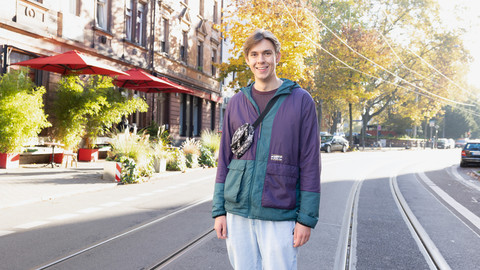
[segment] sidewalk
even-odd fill
[[[56,198],[64,197],[82,193],[96,191],[116,187],[117,183],[112,181],[102,180],[104,161],[100,160],[96,162],[78,162],[78,167],[70,168],[58,168],[44,167],[46,164],[25,164],[16,169],[0,169],[0,209],[9,207],[13,207],[41,201],[52,200]],[[179,174],[181,172],[168,172],[154,175],[151,180]]]

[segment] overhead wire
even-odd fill
[[[474,106],[474,105],[456,101],[451,99],[446,98],[431,92],[425,89],[413,84],[406,80],[391,72],[382,66],[376,63],[372,60],[366,57],[351,47],[342,39],[327,26],[319,19],[307,9],[306,9],[312,16],[348,48],[356,54],[383,70],[389,74],[413,87],[445,101],[461,105],[468,106]],[[413,90],[404,87],[396,83],[388,81],[383,79],[364,72],[354,68],[347,64],[343,61],[338,58],[324,48],[319,44],[308,37],[301,33],[301,34],[311,42],[320,47],[322,50],[347,67],[355,71],[371,77],[377,79],[381,80],[390,84],[392,84],[409,91]],[[282,0],[282,3],[284,8],[292,19],[293,22],[298,26],[298,24],[288,9],[284,1]],[[420,93],[416,91],[412,92]]]
[[[310,14],[318,21],[338,39],[344,44],[351,50],[358,55],[377,66],[388,73],[412,86],[416,89],[419,89],[429,94],[430,95],[449,103],[452,103],[467,106],[475,106],[473,105],[464,103],[449,99],[431,92],[425,89],[419,87],[405,80],[397,75],[392,73],[373,61],[359,53],[352,48],[338,36],[320,20],[313,14]],[[357,69],[351,66],[343,61],[321,46],[321,45],[314,41],[309,37],[301,33],[302,36],[314,44],[329,55],[344,65],[348,68],[352,70],[383,82],[394,85],[398,87],[418,94],[434,100],[433,98],[427,95],[398,84],[373,75],[367,73]],[[284,7],[290,17],[297,27],[300,28],[296,20],[295,20],[285,4],[284,0],[281,0]],[[308,8],[306,12],[310,12]]]
[[[468,90],[459,85],[454,81],[445,75],[432,65],[423,58],[413,51],[410,48],[406,47],[407,50],[418,58],[429,67],[435,71],[440,75],[446,79],[457,87],[463,91],[468,94],[471,94],[471,91]],[[394,25],[387,13],[384,10],[384,13],[388,22],[393,27]]]

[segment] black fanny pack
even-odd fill
[[[235,132],[232,138],[232,142],[230,146],[233,154],[237,156],[238,159],[240,159],[250,147],[253,141],[254,131],[256,128],[263,120],[266,115],[276,102],[280,95],[277,95],[270,100],[264,110],[252,125],[248,123],[246,123],[239,127]]]

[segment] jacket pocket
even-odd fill
[[[225,180],[224,195],[225,200],[234,203],[238,203],[239,199],[240,188],[245,171],[246,165],[246,160],[233,159],[228,166],[229,171]]]
[[[299,167],[282,164],[268,164],[266,174],[262,196],[262,206],[265,207],[293,210],[296,206],[297,189],[296,191],[297,182],[299,175]]]

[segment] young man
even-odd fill
[[[318,217],[320,194],[320,142],[315,105],[312,97],[295,82],[277,77],[275,68],[281,58],[279,41],[271,32],[259,29],[246,39],[243,49],[246,61],[256,80],[232,97],[228,104],[224,119],[214,196],[212,214],[215,219],[215,228],[218,238],[226,240],[230,262],[236,270],[264,269],[268,270],[297,269],[297,249],[309,240],[311,229],[315,227]],[[230,147],[233,135],[237,128],[246,123],[253,124],[273,96],[279,96],[274,105],[254,132],[253,142],[249,149],[239,158],[233,154]]]

